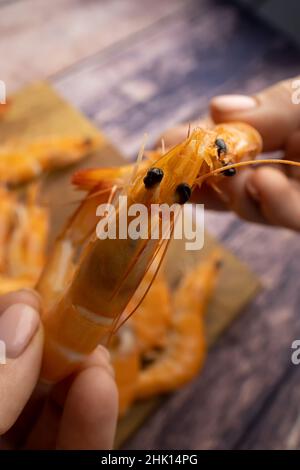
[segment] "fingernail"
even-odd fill
[[[0,316],[0,338],[4,343],[6,347],[6,354],[8,358],[18,358],[29,344],[38,327],[39,321],[39,314],[35,309],[28,305],[20,303],[19,304],[15,304],[7,308]]]
[[[212,99],[211,103],[214,108],[218,108],[218,110],[223,112],[236,111],[243,111],[251,109],[257,106],[257,102],[253,97],[245,95],[221,95]]]
[[[246,188],[247,192],[249,193],[252,198],[253,199],[257,202],[261,201],[260,200],[259,194],[256,187],[251,183],[247,183]]]

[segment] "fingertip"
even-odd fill
[[[223,95],[213,98],[211,102],[211,113],[215,122],[240,121],[246,122],[256,128],[262,134],[264,148],[265,152],[284,148],[290,134],[299,127],[300,119],[299,107],[294,105],[291,98],[292,94],[291,79],[277,84],[263,90],[255,96],[235,95]]]
[[[82,365],[81,370],[91,367],[95,366],[96,367],[103,367],[108,373],[114,377],[114,370],[111,361],[111,357],[110,353],[108,349],[102,345],[98,345],[96,349],[93,351]]]
[[[2,366],[0,377],[0,383],[1,401],[2,405],[0,415],[0,435],[9,430],[16,421],[26,405],[36,386],[39,376],[42,357],[43,345],[43,330],[41,322],[39,322],[32,337],[29,339],[29,343],[17,358],[8,359],[6,363]],[[16,344],[13,349],[15,351]]]
[[[255,98],[251,96],[234,94],[230,94],[226,95],[220,95],[213,98],[210,103],[210,108],[211,114],[215,122],[220,122],[226,120],[231,120],[233,115],[234,115],[252,110],[257,107],[257,102]]]
[[[113,445],[118,413],[118,393],[115,381],[105,368],[97,366],[91,366],[80,372],[74,381],[71,387],[66,400],[57,444],[58,448],[65,449],[110,449]]]

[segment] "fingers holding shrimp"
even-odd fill
[[[26,441],[26,447],[36,449],[56,448],[65,449],[107,449],[112,448],[116,425],[118,409],[118,395],[114,379],[108,351],[100,345],[87,359],[82,365],[80,370],[74,375],[69,377],[56,385],[45,402],[42,410]]]
[[[217,122],[240,121],[245,122],[251,125],[259,131],[263,137],[264,151],[271,151],[284,148],[287,140],[290,135],[300,127],[300,108],[293,103],[291,98],[293,90],[292,85],[293,80],[285,80],[263,90],[254,96],[238,95],[224,95],[213,98],[210,105],[212,118]]]

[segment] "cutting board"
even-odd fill
[[[45,82],[39,82],[24,88],[13,97],[11,109],[0,123],[0,142],[12,139],[28,141],[34,138],[53,135],[100,135],[99,147],[96,151],[77,164],[45,176],[42,183],[41,196],[41,202],[49,208],[51,220],[50,227],[49,248],[66,219],[74,210],[80,199],[80,194],[76,192],[70,183],[70,177],[77,168],[87,167],[121,165],[125,162],[120,153],[99,130],[94,127],[85,117],[66,102]],[[242,311],[245,306],[256,293],[259,287],[258,281],[248,268],[226,249],[220,246],[223,254],[223,262],[214,296],[210,303],[206,317],[206,332],[208,344],[210,348],[223,332]],[[201,251],[186,251],[182,240],[172,241],[169,248],[166,263],[166,273],[171,287],[178,280],[182,273],[182,264],[188,268],[193,266],[202,258],[206,257],[210,251],[221,245],[206,232],[204,247]],[[120,420],[115,444],[118,448],[129,436],[139,428],[148,416],[163,402],[160,397],[135,404],[126,416]]]

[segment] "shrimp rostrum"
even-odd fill
[[[163,153],[150,155],[149,159],[142,159],[143,148],[136,164],[113,168],[104,168],[83,170],[74,175],[73,182],[88,193],[58,238],[37,287],[44,299],[43,320],[45,328],[45,347],[41,378],[50,383],[57,382],[74,371],[91,351],[101,342],[107,339],[119,327],[122,314],[154,261],[169,245],[161,225],[161,220],[154,219],[152,204],[164,204],[170,206],[177,202],[178,208],[188,201],[194,188],[201,186],[206,179],[208,184],[217,183],[220,177],[231,176],[235,168],[250,163],[261,150],[261,137],[250,125],[238,123],[217,125],[211,130],[201,128],[193,130],[185,141]],[[140,236],[134,238],[122,233],[122,223],[127,217],[127,227],[136,217],[133,206],[137,203],[142,204],[146,211],[146,219],[140,228]],[[96,212],[98,205],[106,202],[115,209],[107,218],[114,228],[112,237],[103,235],[106,229],[98,230],[103,213]],[[158,236],[151,237],[153,224],[159,225]],[[144,297],[142,293],[129,315],[135,310]],[[171,223],[171,233],[177,216],[175,211]],[[126,204],[120,202],[120,195],[126,198]],[[251,161],[245,162],[245,157]]]

